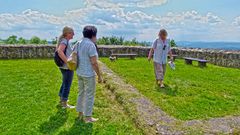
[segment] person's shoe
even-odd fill
[[[61,106],[62,102],[64,102],[60,96],[60,100],[59,103]],[[66,101],[69,102],[69,100]]]
[[[161,84],[161,82],[160,81],[156,81],[156,83],[159,87]]]
[[[69,108],[70,109],[74,109],[76,107],[68,104],[64,106],[61,107],[64,109]]]
[[[70,109],[74,109],[76,107],[71,105],[70,105],[66,102],[68,101],[62,101],[61,104],[63,109],[69,108]]]
[[[99,118],[88,117],[84,119],[84,122],[87,123],[93,123],[99,120],[97,119]]]
[[[162,84],[161,83],[160,88],[165,88],[164,84]]]

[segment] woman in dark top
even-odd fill
[[[59,38],[59,40],[56,48],[57,48],[58,53],[60,58],[64,61],[64,64],[61,68],[60,66],[60,70],[62,74],[62,84],[59,93],[60,101],[60,105],[64,108],[75,108],[75,107],[68,104],[68,98],[73,77],[74,73],[74,71],[68,69],[67,64],[66,65],[68,57],[70,56],[73,50],[72,49],[70,46],[69,41],[70,40],[73,38],[74,34],[74,32],[72,28],[66,26],[66,27],[63,28],[62,34]]]

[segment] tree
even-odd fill
[[[136,45],[145,46],[150,44],[147,42],[140,42],[136,40],[138,39],[134,38],[131,40],[124,40],[124,37],[120,37],[112,36],[110,37],[102,37],[98,39],[97,44],[102,45],[119,45],[134,46],[138,46]]]
[[[21,37],[18,39],[18,43],[21,44],[26,44],[27,43],[26,39],[25,39]]]
[[[57,40],[56,39],[52,39],[52,43],[53,45],[57,44]]]
[[[124,39],[123,37],[120,37],[119,40],[120,41],[120,45],[123,45]]]
[[[138,43],[136,39],[137,38],[133,38],[131,42],[131,45],[137,45]]]
[[[174,40],[172,39],[170,42],[170,46],[173,47],[177,47],[177,46]]]
[[[110,45],[111,44],[109,38],[110,37],[101,37],[103,38],[99,38],[97,42],[97,44],[102,45]]]
[[[17,36],[13,35],[11,36],[10,36],[6,39],[5,43],[8,44],[17,44]]]
[[[113,45],[120,45],[120,43],[117,37],[113,36],[109,38],[110,44]]]
[[[53,37],[52,42],[52,44],[55,45],[57,44],[58,37],[55,37],[55,40]]]
[[[35,36],[31,38],[30,41],[31,44],[40,44],[41,41],[39,37]]]
[[[43,45],[48,44],[48,42],[45,38],[44,40],[42,40],[41,39],[40,44],[45,44]]]

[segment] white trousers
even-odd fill
[[[95,76],[91,77],[84,77],[78,76],[79,93],[78,96],[77,102],[77,106],[76,108],[77,112],[83,112],[84,116],[92,116],[92,112],[94,103],[94,100],[96,88],[96,83]]]

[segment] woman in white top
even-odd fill
[[[160,30],[159,35],[158,33],[159,38],[155,40],[149,53],[148,60],[151,61],[153,54],[154,68],[156,80],[156,83],[162,88],[164,88],[164,82],[163,82],[166,71],[166,67],[168,54],[170,55],[171,60],[173,60],[170,43],[170,41],[171,40],[167,39],[168,34],[166,30],[165,29],[161,29],[163,30]]]

